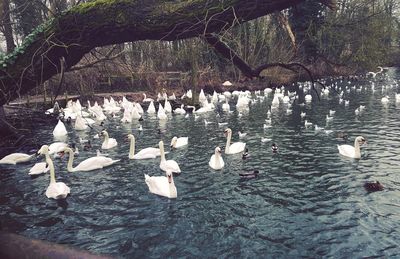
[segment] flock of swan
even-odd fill
[[[93,106],[89,101],[87,107],[83,107],[78,100],[74,103],[72,100],[67,103],[66,107],[60,110],[65,118],[72,119],[74,131],[84,131],[96,124],[100,124],[110,117],[116,118],[118,113],[122,113],[121,123],[130,123],[135,120],[139,121],[145,112],[150,116],[155,116],[161,121],[168,120],[172,115],[188,117],[187,109],[182,105],[173,110],[170,101],[176,99],[175,93],[170,97],[166,93],[158,95],[157,101],[144,95],[143,101],[149,104],[146,112],[139,103],[131,102],[124,97],[118,102],[111,98],[104,98],[104,103],[101,107],[97,102]],[[298,101],[301,99],[297,93],[288,91],[282,87],[274,90],[268,88],[263,91],[257,91],[253,93],[246,91],[242,92],[238,91],[219,93],[215,92],[207,97],[201,89],[199,96],[201,107],[195,111],[193,106],[193,115],[197,121],[202,114],[207,114],[215,110],[217,105],[221,105],[222,111],[228,113],[232,112],[231,103],[236,99],[236,109],[240,118],[248,110],[251,102],[261,101],[270,96],[272,100],[270,107],[266,112],[265,122],[262,128],[267,129],[272,127],[271,114],[284,105],[287,114],[291,113],[293,104],[301,106],[313,100],[311,82],[299,83],[299,87],[304,93],[304,102]],[[50,172],[50,183],[46,191],[47,198],[63,199],[70,193],[70,189],[66,184],[56,181],[54,165],[52,159],[64,154],[69,156],[67,167],[67,172],[90,171],[110,166],[121,161],[106,156],[98,152],[97,156],[86,159],[74,167],[74,157],[77,150],[73,150],[67,143],[59,141],[41,147],[37,154],[45,156],[45,162],[36,163],[30,170],[29,175],[40,174]],[[181,170],[178,163],[174,160],[167,160],[163,140],[159,141],[158,147],[147,147],[135,153],[135,136],[128,133],[127,138],[130,142],[128,158],[133,160],[146,159],[155,159],[160,156],[159,168],[166,173],[162,176],[154,176],[144,175],[144,180],[151,193],[171,198],[177,198],[177,191],[173,178],[173,173],[180,174]],[[321,96],[333,94],[333,88],[336,93],[339,104],[349,105],[350,100],[344,100],[345,93],[352,91],[361,92],[365,86],[355,87],[349,80],[345,87],[339,87],[337,82],[322,91]],[[339,154],[356,160],[361,158],[360,146],[367,142],[363,136],[357,136],[354,141],[354,145],[337,145]],[[226,138],[224,154],[229,155],[247,153],[246,142],[232,142],[232,130],[228,126],[224,131]],[[22,153],[13,153],[1,158],[0,164],[16,164],[31,161],[34,156]],[[94,135],[93,139],[102,137],[101,149],[106,150],[119,146],[117,140],[109,136],[108,130],[104,129],[98,134]],[[217,170],[223,169],[225,165],[222,155],[222,147],[216,146],[208,164],[212,169]],[[68,133],[63,121],[59,120],[53,131],[54,139],[65,137]],[[170,148],[181,148],[188,145],[188,137],[175,137],[171,141]],[[306,128],[314,126],[316,131],[324,130],[327,135],[333,131],[326,130],[307,120],[307,115],[303,110],[300,115]],[[391,100],[385,93],[388,88],[398,87],[398,83],[394,81],[391,85],[382,87],[382,94],[385,94],[381,101],[383,105],[387,105]],[[362,105],[355,110],[355,116],[360,116],[366,107]],[[326,117],[326,121],[332,120],[336,111],[330,110]],[[182,98],[192,98],[192,93],[189,89]],[[374,92],[376,91],[374,82],[370,80],[371,84],[370,89]],[[395,94],[395,101],[400,104],[400,94]],[[263,137],[260,142],[268,142],[273,140]],[[239,138],[244,138],[246,133],[238,132]],[[47,113],[53,113],[59,106],[48,110]],[[277,152],[278,148],[274,143],[272,147],[273,152]],[[159,103],[158,110],[154,106],[155,101]],[[210,123],[203,117],[205,126]],[[220,126],[226,126],[222,122]]]

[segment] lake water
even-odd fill
[[[351,100],[349,105],[339,104],[339,95],[331,89],[329,96],[322,96],[319,101],[315,95],[313,102],[302,107],[303,91],[293,105],[293,113],[287,114],[284,103],[272,111],[272,128],[263,128],[272,94],[263,100],[254,96],[249,110],[240,116],[234,108],[236,98],[230,102],[233,113],[223,113],[219,104],[217,110],[200,116],[196,121],[193,116],[174,115],[163,125],[158,120],[145,115],[141,134],[137,131],[138,123],[120,124],[120,118],[110,118],[105,125],[111,137],[117,138],[119,146],[106,152],[111,157],[122,161],[113,166],[98,171],[67,173],[65,160],[55,160],[56,180],[65,182],[71,189],[71,194],[64,202],[47,199],[44,193],[49,183],[49,174],[33,178],[27,174],[33,163],[0,167],[0,216],[2,229],[26,236],[88,250],[95,253],[132,258],[186,257],[203,258],[288,258],[311,257],[355,258],[366,257],[400,257],[400,166],[400,103],[395,103],[395,93],[399,93],[400,71],[391,69],[384,75],[371,80],[327,80],[327,86],[338,85],[338,92],[344,90],[344,99]],[[189,144],[186,148],[170,151],[166,158],[177,160],[183,173],[174,177],[179,197],[172,200],[149,193],[143,174],[164,175],[159,168],[159,160],[128,160],[128,143],[123,139],[129,132],[136,135],[136,150],[156,145],[161,138],[168,145],[173,136],[189,136]],[[240,140],[247,143],[250,157],[243,161],[240,155],[222,155],[226,166],[220,171],[214,171],[207,165],[216,145],[225,146],[224,127],[217,122],[227,122],[233,133],[233,140],[238,141],[237,131],[247,132],[247,136]],[[346,142],[336,136],[345,132],[349,137],[348,144],[353,144],[355,137],[362,135],[367,139],[367,145],[361,146],[362,158],[358,160],[347,159],[338,154],[337,145]],[[52,132],[54,125],[38,125],[32,134],[46,145],[53,142]],[[369,193],[363,188],[365,182],[379,180],[385,187],[384,191]],[[80,153],[75,163],[93,155],[101,145],[101,140],[92,139],[93,150]],[[78,142],[79,137],[92,138],[95,130],[77,134],[70,126],[68,141]],[[333,132],[315,131],[313,127],[305,127],[299,112],[306,112],[306,119]],[[258,178],[244,180],[239,177],[239,173],[260,170]],[[361,105],[366,105],[365,111],[356,117],[354,110]],[[326,116],[331,109],[336,111],[332,120],[326,123]],[[278,144],[279,152],[275,154],[270,151],[272,142]],[[382,105],[381,98],[387,94],[390,98],[389,105]],[[272,138],[271,142],[261,142],[261,137]],[[203,118],[213,123],[205,126]],[[376,92],[370,90],[373,81]]]

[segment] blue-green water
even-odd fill
[[[254,97],[248,112],[239,117],[237,111],[227,114],[222,112],[219,105],[215,111],[202,115],[196,121],[192,114],[188,119],[181,115],[174,115],[162,126],[157,119],[145,115],[141,134],[137,131],[138,123],[121,124],[118,118],[109,118],[105,125],[111,136],[117,139],[119,147],[106,151],[110,157],[122,160],[113,166],[99,171],[67,173],[65,160],[55,160],[57,180],[65,182],[71,189],[71,195],[61,202],[46,198],[45,191],[49,183],[49,174],[33,178],[27,174],[33,163],[0,167],[0,215],[3,228],[27,236],[89,250],[91,252],[131,258],[183,257],[226,258],[240,257],[262,258],[331,257],[337,258],[382,257],[396,257],[400,255],[400,191],[400,114],[400,103],[396,104],[394,94],[399,92],[400,71],[389,70],[384,77],[374,78],[376,92],[372,93],[370,81],[327,80],[327,86],[337,84],[339,92],[348,85],[351,92],[344,94],[344,99],[350,99],[349,107],[338,103],[339,96],[332,90],[329,95],[304,106],[294,103],[292,114],[286,114],[286,106],[282,104],[272,114],[272,128],[262,129],[272,95],[263,100]],[[156,145],[161,138],[168,145],[173,136],[189,136],[189,144],[186,148],[170,151],[166,158],[177,160],[183,173],[173,178],[179,194],[177,199],[169,199],[149,193],[143,174],[164,175],[159,168],[159,160],[128,160],[128,143],[123,138],[132,131],[136,137],[136,150]],[[238,141],[237,131],[247,132],[247,136],[240,140],[247,143],[251,156],[243,161],[240,155],[222,155],[226,165],[222,171],[214,171],[207,164],[217,145],[225,146],[224,127],[219,127],[217,122],[228,122],[233,131],[233,140]],[[339,132],[348,133],[350,145],[356,136],[363,135],[369,143],[362,147],[362,159],[356,161],[339,156],[336,145],[345,143],[336,137]],[[37,125],[33,135],[47,144],[53,142],[52,132],[54,125]],[[305,110],[307,120],[333,131],[329,134],[306,127],[299,114]],[[380,192],[368,193],[363,187],[365,182],[379,180],[386,188]],[[92,139],[93,150],[80,153],[74,164],[93,155],[101,145],[101,140]],[[92,138],[95,130],[77,134],[70,126],[68,140],[78,142],[79,137]],[[246,180],[240,179],[239,173],[253,170],[261,171],[257,178]],[[271,152],[271,142],[261,143],[261,137],[268,137],[280,147],[277,155]],[[353,111],[360,105],[366,105],[365,111],[357,117]],[[330,109],[337,112],[327,125],[325,118]],[[383,95],[390,95],[390,103],[386,106],[380,102]],[[203,118],[214,123],[205,126]],[[234,108],[235,98],[230,103]],[[300,92],[300,103],[304,95]]]

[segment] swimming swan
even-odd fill
[[[103,168],[111,165],[119,161],[121,160],[114,160],[110,158],[103,156],[97,156],[89,158],[85,160],[80,163],[75,167],[73,167],[74,153],[74,151],[70,148],[68,147],[64,149],[64,152],[68,152],[69,156],[69,158],[67,168],[68,172],[86,171],[90,171]]]
[[[169,170],[176,173],[181,173],[181,170],[177,162],[173,160],[166,160],[165,158],[164,145],[163,141],[159,141],[159,146],[161,154],[160,168],[164,171],[168,171]]]
[[[360,136],[359,136],[355,139],[354,144],[354,146],[348,145],[338,145],[338,149],[340,154],[347,157],[360,159],[361,157],[360,149],[360,145],[364,144],[366,141],[364,137]]]
[[[4,157],[0,160],[0,164],[10,164],[14,165],[18,163],[27,162],[31,160],[31,157],[32,159],[34,155],[30,155],[22,153],[13,153]]]
[[[105,130],[104,129],[101,133],[102,136],[104,136],[104,142],[102,144],[102,149],[110,149],[116,146],[117,146],[117,142],[116,139],[112,138],[109,138],[109,135],[107,131]]]
[[[64,199],[70,193],[70,189],[65,183],[61,182],[56,182],[55,178],[55,174],[54,165],[50,157],[49,153],[49,149],[47,145],[43,145],[39,151],[38,150],[38,154],[45,155],[46,159],[46,163],[47,163],[50,169],[50,183],[47,189],[45,195],[46,193],[47,198],[60,199]]]
[[[229,128],[227,128],[224,132],[224,133],[227,138],[227,140],[225,148],[225,153],[228,154],[234,154],[239,153],[245,150],[246,143],[242,142],[236,142],[231,144],[232,130]]]
[[[188,137],[179,137],[179,138],[175,136],[174,136],[171,141],[171,147],[173,148],[177,148],[182,147],[188,145]]]
[[[48,172],[50,169],[47,164],[46,162],[41,162],[37,163],[30,169],[28,174],[31,175],[37,175]]]
[[[216,146],[214,155],[212,155],[209,162],[209,166],[215,170],[219,170],[223,168],[224,166],[224,162],[221,156],[221,151],[220,147],[217,147]]]
[[[136,154],[135,153],[135,138],[132,134],[128,134],[128,139],[130,140],[130,144],[129,159],[151,159],[161,155],[160,149],[151,147],[145,148],[141,150]]]
[[[62,137],[66,135],[67,135],[67,131],[65,126],[63,122],[60,120],[59,120],[53,131],[53,136],[56,137]]]
[[[148,187],[150,192],[155,194],[169,198],[177,198],[177,191],[176,187],[174,183],[172,171],[168,170],[167,172],[166,170],[166,176],[150,176],[146,174],[144,175],[145,177],[145,181]]]

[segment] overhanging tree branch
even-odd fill
[[[26,42],[11,55],[0,63],[0,106],[41,84],[60,71],[60,59],[64,57],[66,70],[78,63],[84,55],[95,47],[132,41],[147,40],[164,40],[169,41],[189,38],[211,33],[218,32],[236,24],[242,23],[289,7],[305,1],[305,0],[215,0],[172,1],[142,0],[137,1],[129,0],[109,1],[99,0],[80,4],[74,7],[40,27],[31,35],[27,37]],[[334,4],[334,0],[318,0],[329,5]]]

